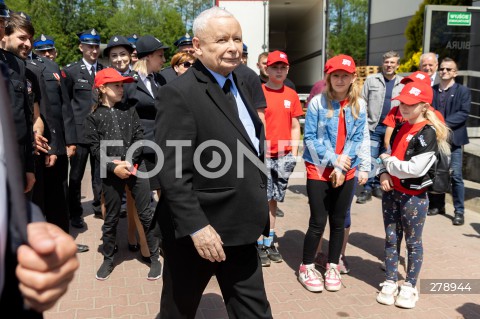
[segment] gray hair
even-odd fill
[[[400,56],[398,52],[392,50],[390,51],[389,51],[384,54],[383,55],[383,61],[385,61],[387,59],[392,58],[396,58],[400,59]]]
[[[198,15],[195,19],[193,23],[193,33],[196,38],[201,34],[207,31],[208,25],[209,20],[213,18],[231,17],[234,18],[233,14],[226,10],[215,6],[211,8],[206,10],[205,10]]]
[[[432,57],[437,64],[438,64],[438,61],[437,54],[436,54],[432,52],[427,52],[429,53],[425,53],[421,55],[419,60],[420,68],[423,60],[424,59],[428,57]]]

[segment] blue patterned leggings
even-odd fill
[[[385,251],[386,280],[398,281],[398,250],[397,248],[398,238],[402,238],[404,232],[408,253],[408,262],[406,282],[410,283],[415,287],[423,261],[423,251],[422,234],[427,214],[429,203],[426,192],[419,195],[409,195],[395,190],[383,193],[382,204],[384,224],[386,234]]]

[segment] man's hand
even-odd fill
[[[43,136],[40,134],[36,132],[34,132],[35,141],[34,146],[34,151],[36,155],[40,155],[40,152],[47,153],[51,148],[48,144],[48,140]]]
[[[34,185],[36,181],[35,174],[31,172],[26,172],[26,183],[24,191],[24,193],[26,193],[30,192],[33,188]]]
[[[19,287],[24,297],[25,304],[29,307],[39,312],[45,311],[51,308],[57,301],[62,296],[66,293],[69,284],[72,280],[75,272],[79,266],[79,262],[76,256],[77,247],[72,237],[56,226],[52,224],[44,222],[29,223],[27,230],[28,238],[28,245],[21,245],[17,251],[18,264],[16,270],[16,274],[20,283]]]
[[[56,155],[50,154],[52,155],[46,155],[45,158],[45,166],[48,167],[53,167],[55,164],[57,159],[57,155]]]
[[[67,145],[66,147],[67,157],[69,158],[75,155],[76,153],[76,145]]]
[[[195,247],[197,251],[202,258],[207,259],[212,262],[218,262],[225,261],[226,257],[222,246],[223,243],[219,235],[211,225],[208,225],[197,232],[191,236]]]

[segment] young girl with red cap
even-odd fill
[[[433,92],[429,84],[416,81],[407,83],[398,96],[393,99],[401,102],[399,109],[405,122],[399,124],[395,127],[390,140],[391,154],[384,153],[379,156],[382,161],[379,172],[381,187],[385,193],[382,200],[383,217],[386,235],[385,250],[386,281],[379,285],[383,288],[377,296],[377,301],[382,304],[390,305],[394,304],[402,308],[414,308],[418,297],[418,292],[415,288],[423,260],[423,253],[422,234],[429,204],[427,193],[428,187],[433,184],[435,173],[435,164],[437,151],[449,154],[450,150],[447,140],[449,130],[430,108],[433,96]],[[397,283],[398,277],[398,238],[401,238],[404,232],[408,252],[407,275],[404,284],[399,288]]]
[[[330,228],[329,253],[325,276],[325,289],[331,291],[338,291],[342,284],[338,266],[344,238],[344,225],[346,213],[350,205],[355,181],[354,180],[356,170],[361,160],[359,154],[364,140],[366,117],[366,103],[360,96],[360,89],[356,81],[356,68],[353,59],[346,55],[339,55],[328,60],[325,66],[326,78],[326,88],[323,93],[314,97],[309,103],[305,120],[304,140],[305,148],[303,156],[306,165],[307,175],[307,191],[310,208],[310,215],[309,226],[304,239],[303,258],[299,271],[298,280],[307,290],[314,292],[321,292],[324,287],[322,276],[315,268],[314,260],[316,250],[324,231],[328,217]]]
[[[119,219],[122,195],[127,184],[134,198],[139,218],[145,231],[148,247],[150,251],[151,266],[147,279],[155,280],[161,277],[162,267],[159,258],[159,247],[158,240],[150,229],[154,212],[150,205],[150,187],[148,178],[137,177],[137,167],[139,176],[146,170],[142,155],[142,147],[138,147],[132,152],[128,149],[135,143],[143,140],[143,132],[136,109],[131,107],[127,104],[121,102],[123,95],[123,84],[133,82],[133,77],[124,77],[112,68],[107,68],[98,72],[95,77],[94,86],[98,91],[98,104],[94,106],[93,112],[86,119],[85,123],[86,139],[90,146],[91,152],[100,166],[102,181],[102,190],[105,198],[106,212],[102,232],[103,245],[102,250],[104,260],[96,275],[97,280],[107,280],[114,268],[113,260],[115,252],[116,232]],[[131,154],[131,158],[126,157]]]

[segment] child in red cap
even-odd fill
[[[136,109],[122,102],[123,92],[123,84],[133,82],[133,77],[124,77],[112,68],[107,68],[98,72],[95,77],[94,86],[98,91],[98,104],[94,106],[92,113],[85,120],[86,141],[90,146],[91,152],[100,166],[100,174],[102,178],[102,189],[105,200],[106,212],[102,229],[102,236],[103,244],[101,249],[104,260],[96,275],[96,279],[101,280],[108,279],[114,267],[113,261],[116,243],[116,232],[120,214],[121,200],[126,184],[129,188],[134,198],[139,218],[143,226],[150,252],[150,269],[147,279],[155,280],[161,277],[162,266],[159,260],[159,243],[150,226],[153,218],[154,212],[150,205],[150,188],[148,179],[136,176],[138,167],[139,174],[146,171],[145,165],[142,157],[142,147],[136,147],[133,153],[128,149],[135,143],[143,140],[143,132]]]
[[[279,51],[274,51],[268,54],[266,71],[269,78],[262,86],[267,106],[259,115],[265,117],[265,128],[267,144],[266,154],[267,180],[267,193],[270,216],[270,227],[269,236],[261,236],[257,241],[257,249],[263,266],[269,266],[271,262],[283,262],[282,256],[275,246],[275,227],[277,212],[277,203],[284,201],[289,178],[294,169],[298,152],[298,142],[301,136],[299,117],[304,115],[298,95],[294,90],[284,85],[289,69],[289,63],[286,53]]]
[[[435,164],[437,151],[449,154],[450,150],[447,140],[449,130],[430,108],[433,96],[431,85],[419,81],[406,83],[399,96],[393,99],[401,102],[399,109],[405,122],[399,124],[395,127],[390,142],[391,154],[381,154],[382,163],[379,170],[381,188],[385,192],[382,201],[382,209],[386,235],[385,250],[385,269],[386,280],[381,285],[382,289],[376,298],[380,304],[393,305],[403,308],[414,308],[418,297],[418,292],[415,288],[423,260],[422,233],[429,205],[427,193],[428,187],[432,185],[435,174]],[[397,244],[404,232],[408,252],[407,277],[402,286],[398,289],[398,257]]]
[[[365,136],[366,126],[366,103],[360,96],[360,89],[356,81],[356,68],[355,63],[351,57],[346,55],[339,55],[328,60],[325,66],[326,78],[326,88],[323,93],[315,96],[309,103],[305,121],[304,140],[305,148],[303,156],[307,172],[307,191],[310,210],[310,217],[309,226],[304,239],[303,258],[299,271],[298,280],[308,291],[319,292],[325,289],[331,291],[338,291],[341,287],[341,278],[339,266],[340,257],[344,240],[344,226],[346,213],[350,206],[355,182],[354,178],[357,168],[363,160],[359,155],[364,152],[363,141],[369,137]],[[322,276],[315,268],[314,260],[316,250],[324,231],[328,218],[330,226],[329,252],[325,275],[325,283],[322,282]],[[367,172],[362,172],[366,182]],[[366,147],[365,153],[369,154],[369,147]],[[369,163],[367,171],[371,169]]]

